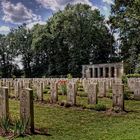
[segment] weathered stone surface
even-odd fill
[[[31,83],[29,82],[25,82],[24,84],[24,88],[31,88]]]
[[[43,83],[42,82],[38,84],[37,92],[37,96],[38,100],[43,101]]]
[[[135,83],[134,96],[135,101],[136,100],[140,100],[140,81],[138,81]]]
[[[32,134],[34,131],[34,111],[33,96],[33,90],[29,88],[25,88],[27,89],[23,89],[20,95],[20,115],[21,119],[25,125],[27,125],[28,132],[29,130]]]
[[[92,83],[88,85],[88,103],[91,104],[97,104],[97,84],[96,83]]]
[[[137,78],[128,78],[128,86],[130,90],[134,92],[135,88],[135,83],[136,85]]]
[[[58,100],[58,86],[57,82],[53,81],[52,81],[50,85],[51,97],[51,101],[52,103],[56,103]]]
[[[106,97],[106,85],[105,81],[99,81],[98,84],[98,96],[101,97]]]
[[[83,83],[83,87],[86,94],[88,92],[88,88],[89,80],[85,79],[84,78],[82,85]]]
[[[115,111],[116,109],[116,108],[121,111],[125,110],[124,109],[124,85],[122,84],[115,84],[112,86],[113,96],[113,107]]]
[[[68,82],[67,87],[67,103],[70,103],[72,105],[76,105],[76,86],[74,82]]]
[[[9,114],[9,105],[8,92],[8,87],[1,87],[0,90],[0,118],[8,118]]]
[[[14,89],[15,93],[15,97],[18,98],[19,98],[21,89],[20,88],[20,84],[21,83],[17,82],[16,81]]]

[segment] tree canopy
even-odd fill
[[[28,29],[25,24],[17,28],[12,30],[7,36],[0,36],[0,42],[1,42],[5,39],[12,38],[12,42],[4,41],[9,44],[0,43],[0,49],[4,48],[4,44],[7,47],[11,47],[6,50],[6,54],[9,54],[7,67],[9,64],[14,64],[14,57],[19,59],[23,67],[23,72],[26,77],[31,77],[52,76],[57,76],[66,75],[70,73],[74,76],[81,76],[81,69],[83,64],[96,63],[106,63],[111,61],[110,56],[115,53],[114,42],[114,38],[106,24],[105,20],[98,10],[92,10],[90,6],[82,4],[75,5],[67,5],[63,11],[59,11],[52,16],[52,17],[48,19],[45,25],[41,25],[37,24],[32,29]],[[6,77],[2,70],[2,77]],[[9,75],[10,77],[13,73],[11,71]],[[4,54],[2,50],[0,55]],[[12,54],[15,56],[11,58]],[[1,70],[3,68],[1,64]]]
[[[115,4],[113,5],[112,6],[112,14],[110,18],[110,21],[112,25],[112,29],[113,28],[119,33],[120,37],[119,40],[120,38],[121,44],[120,42],[121,50],[121,54],[123,59],[127,65],[126,69],[126,73],[140,72],[139,70],[140,64],[140,42],[140,20],[140,1],[138,0],[115,0]]]

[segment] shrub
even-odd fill
[[[131,95],[132,95],[133,92],[129,91],[130,90],[125,90],[124,93],[124,99],[127,100],[132,99]]]
[[[87,97],[87,93],[86,93],[82,91],[78,91],[77,94],[78,96],[83,97]]]
[[[81,88],[82,87],[78,87],[78,91],[84,91],[83,87]]]
[[[8,118],[2,117],[0,121],[1,123],[1,128],[3,129],[4,133],[7,133],[10,129],[10,119]]]
[[[130,74],[126,75],[128,79],[129,78],[140,78],[140,74],[134,73],[136,74]]]
[[[72,79],[72,75],[71,74],[67,74],[67,78],[70,79]]]
[[[60,90],[62,94],[62,95],[66,95],[67,91],[67,89],[66,82],[68,81],[62,80],[59,81],[60,85]]]
[[[97,111],[105,111],[106,110],[106,106],[102,104],[96,104],[94,109]]]
[[[38,99],[37,92],[34,91],[33,93],[33,97],[34,101],[36,99]]]
[[[128,79],[126,75],[123,75],[122,78],[122,82],[123,84],[127,84],[127,81]]]
[[[44,89],[43,93],[46,94],[48,94],[49,89]]]
[[[22,121],[18,120],[16,120],[14,128],[14,135],[18,135],[19,136],[24,135],[26,130],[26,126]]]

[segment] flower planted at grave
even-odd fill
[[[65,80],[61,80],[60,82],[59,80],[60,86],[60,90],[62,94],[62,95],[66,95],[67,91],[67,86],[66,85],[67,81]]]

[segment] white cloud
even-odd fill
[[[69,3],[72,4],[76,4],[80,3],[83,4],[87,4],[91,6],[93,10],[94,9],[99,9],[95,6],[94,6],[92,2],[89,1],[91,0],[36,0],[37,2],[41,4],[44,8],[49,9],[51,9],[53,11],[63,10],[65,6]]]
[[[0,26],[0,34],[8,34],[10,32],[10,28],[7,26]]]
[[[37,21],[39,22],[34,22],[27,24],[27,28],[31,29],[33,26],[37,24],[44,25],[47,23],[43,21]]]
[[[109,4],[114,4],[114,1],[112,0],[103,0],[103,2],[108,4],[111,5]]]
[[[102,8],[102,12],[105,16],[105,19],[108,20],[110,14],[111,14],[110,10],[112,10],[108,7],[104,6]]]
[[[33,21],[37,21],[41,19],[41,17],[33,13],[31,9],[29,9],[26,7],[20,2],[14,5],[15,4],[13,4],[9,1],[4,1],[0,4],[2,5],[2,10],[4,14],[3,19],[6,22],[10,22],[15,24],[24,23],[22,22],[28,23]]]
[[[105,6],[103,6],[103,10],[106,11],[108,11],[108,8]]]

